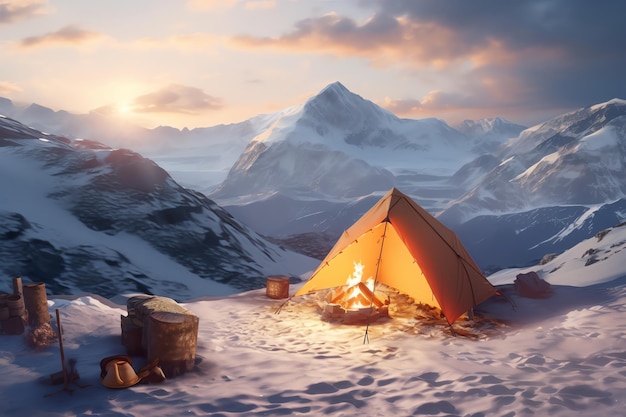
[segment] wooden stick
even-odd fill
[[[16,277],[12,279],[13,285],[13,291],[14,295],[20,295],[20,297],[23,293],[23,288],[22,281],[21,277]]]
[[[56,309],[56,315],[58,331],[60,352],[64,382],[64,389],[67,390],[69,389],[69,384],[66,366],[65,361],[65,357],[64,353],[62,333],[63,333],[61,324],[60,317],[59,309]]]
[[[49,397],[57,394],[63,391],[67,392],[72,394],[74,390],[69,387],[69,380],[66,367],[64,351],[62,337],[62,327],[61,325],[59,309],[56,309],[56,318],[57,322],[59,343],[60,353],[62,365],[62,369],[63,381],[64,385],[62,389],[56,392],[47,394],[43,397]]]

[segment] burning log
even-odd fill
[[[334,304],[339,304],[346,294],[345,288],[343,287],[339,287],[331,293],[330,298],[331,296],[329,303]]]
[[[383,306],[383,303],[376,296],[373,291],[368,288],[363,282],[359,282],[357,285],[359,291],[358,298],[361,304],[367,306],[371,304],[379,308]]]
[[[346,324],[363,324],[375,321],[382,317],[389,317],[387,305],[385,305],[365,283],[359,281],[353,285],[336,288],[327,295],[327,304],[324,305],[322,313],[324,319],[333,321],[337,320]]]

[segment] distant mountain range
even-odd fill
[[[341,83],[335,82],[302,105],[288,109],[264,132],[252,139],[230,171],[226,179],[211,195],[219,201],[235,197],[241,202],[242,197],[276,193],[300,197],[347,200],[377,192],[384,193],[399,182],[397,177],[412,175],[449,176],[461,165],[490,149],[494,149],[509,137],[513,137],[523,129],[499,119],[493,124],[464,124],[467,134],[454,129],[440,119],[401,119],[346,89]]]
[[[498,117],[449,125],[438,119],[403,120],[336,83],[329,85],[301,105],[234,124],[187,130],[169,128],[145,129],[106,123],[102,115],[76,116],[35,106],[21,108],[0,100],[0,111],[24,114],[29,125],[71,137],[91,137],[109,145],[128,147],[155,161],[185,187],[200,191],[229,211],[234,218],[275,242],[319,257],[334,243],[334,239],[394,185],[410,196],[457,232],[484,271],[533,264],[546,254],[561,252],[595,233],[626,219],[624,196],[626,180],[626,101],[616,99],[568,113],[527,129]]]

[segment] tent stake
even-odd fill
[[[281,304],[275,311],[274,314],[280,314],[282,310],[282,309],[293,297],[294,296],[290,296],[289,298],[282,303]]]
[[[455,337],[457,337],[457,334],[454,329],[452,324],[448,323],[451,331],[451,334]]]

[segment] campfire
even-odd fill
[[[360,262],[353,262],[354,266],[354,271],[347,279],[345,285],[337,288],[329,292],[326,298],[326,303],[323,308],[323,316],[325,319],[336,320],[351,324],[373,322],[382,317],[388,317],[388,303],[383,302],[375,294],[374,285],[375,281],[373,277],[368,277],[364,283],[363,276],[364,265]]]

